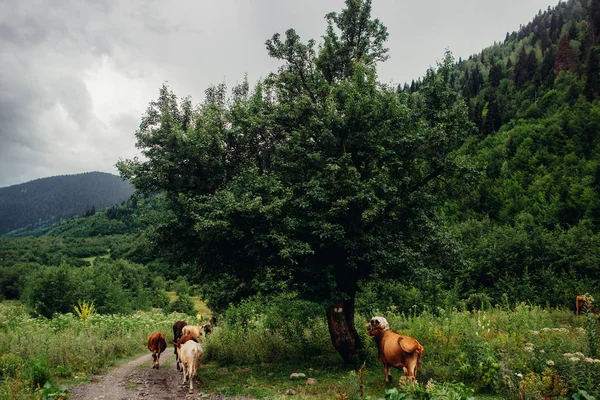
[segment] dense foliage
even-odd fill
[[[82,174],[58,176],[40,179],[17,185],[0,188],[0,235],[19,229],[35,230],[41,226],[47,226],[51,223],[57,223],[61,220],[93,213],[98,210],[115,205],[127,200],[133,194],[133,189],[130,184],[111,174],[98,172],[91,172]]]
[[[453,278],[462,283],[461,291],[465,296],[484,291],[498,304],[505,294],[512,301],[528,301],[539,304],[570,305],[577,293],[596,292],[600,282],[600,187],[599,183],[600,161],[600,103],[598,98],[600,73],[598,35],[600,2],[571,0],[539,14],[519,31],[507,35],[505,40],[458,64],[452,75],[455,87],[462,92],[469,105],[469,116],[479,131],[463,148],[486,173],[480,185],[468,195],[449,200],[445,207],[445,221],[460,250],[465,269]]]

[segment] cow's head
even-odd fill
[[[389,330],[390,328],[389,324],[386,318],[378,316],[374,316],[370,321],[370,325],[373,327],[380,327],[384,330]]]
[[[204,335],[207,336],[211,333],[212,333],[212,325],[209,323],[208,323],[204,325],[203,326]]]
[[[367,324],[367,331],[368,335],[372,336],[376,338],[382,337],[384,333],[384,329],[380,326],[372,326],[371,324]]]

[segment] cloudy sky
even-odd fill
[[[190,95],[199,103],[208,85],[225,81],[230,88],[247,74],[252,83],[276,69],[277,63],[268,57],[263,43],[275,33],[294,28],[304,40],[320,38],[326,27],[324,14],[343,9],[344,0],[175,0],[171,1],[125,0],[0,0],[0,188],[42,177],[91,171],[116,172],[114,165],[118,159],[136,156],[134,133],[150,100],[156,98],[160,86],[165,80],[179,97]],[[404,83],[420,76],[442,56],[447,46],[457,58],[465,58],[504,38],[507,31],[518,30],[520,24],[527,24],[538,11],[557,4],[558,0],[427,0],[373,0],[373,14],[388,27],[390,59],[379,67],[379,78],[385,82]]]

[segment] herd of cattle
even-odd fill
[[[391,367],[403,370],[406,377],[414,380],[422,360],[424,348],[415,338],[400,334],[390,329],[388,321],[383,317],[373,317],[366,326],[368,335],[372,336],[378,348],[378,359],[383,363],[385,375],[385,383],[389,382],[391,375],[389,371]],[[183,377],[182,384],[185,385],[189,379],[189,393],[193,393],[193,378],[202,358],[204,351],[200,339],[212,332],[212,328],[216,325],[216,317],[212,316],[209,323],[196,326],[189,325],[184,321],[178,321],[173,324],[174,352],[176,359],[177,370],[182,372]],[[159,356],[167,347],[165,335],[159,332],[155,332],[148,338],[148,349],[152,352],[153,368],[159,369]]]
[[[193,378],[202,358],[204,351],[201,343],[200,338],[209,334],[212,332],[212,328],[216,323],[216,317],[212,316],[209,323],[196,326],[188,325],[186,321],[176,321],[173,326],[173,338],[174,352],[176,359],[177,370],[182,371],[183,379],[182,383],[184,386],[189,379],[189,393],[193,393]],[[159,369],[159,362],[160,354],[165,351],[167,346],[164,334],[157,332],[153,332],[148,339],[148,350],[151,351],[153,360],[153,368]]]

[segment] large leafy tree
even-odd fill
[[[142,192],[164,191],[167,211],[155,229],[155,244],[172,262],[189,266],[190,273],[206,283],[210,305],[217,309],[251,294],[288,290],[324,303],[333,344],[346,362],[355,362],[362,346],[354,325],[354,300],[360,282],[373,277],[402,278],[429,264],[443,265],[444,236],[439,234],[436,209],[447,190],[456,190],[456,182],[465,172],[463,159],[457,149],[470,129],[465,102],[448,86],[453,59],[448,53],[436,72],[430,69],[417,94],[400,94],[376,81],[376,64],[387,57],[383,45],[387,36],[385,26],[370,17],[371,1],[347,0],[347,8],[339,14],[329,14],[325,43],[316,50],[314,41],[303,43],[293,29],[287,31],[283,39],[278,33],[265,43],[270,55],[283,61],[281,68],[251,90],[246,80],[235,88],[229,99],[223,86],[208,88],[205,101],[193,112],[188,99],[180,103],[165,85],[161,90],[159,100],[151,104],[136,134],[137,144],[146,158],[121,161],[117,167]]]

